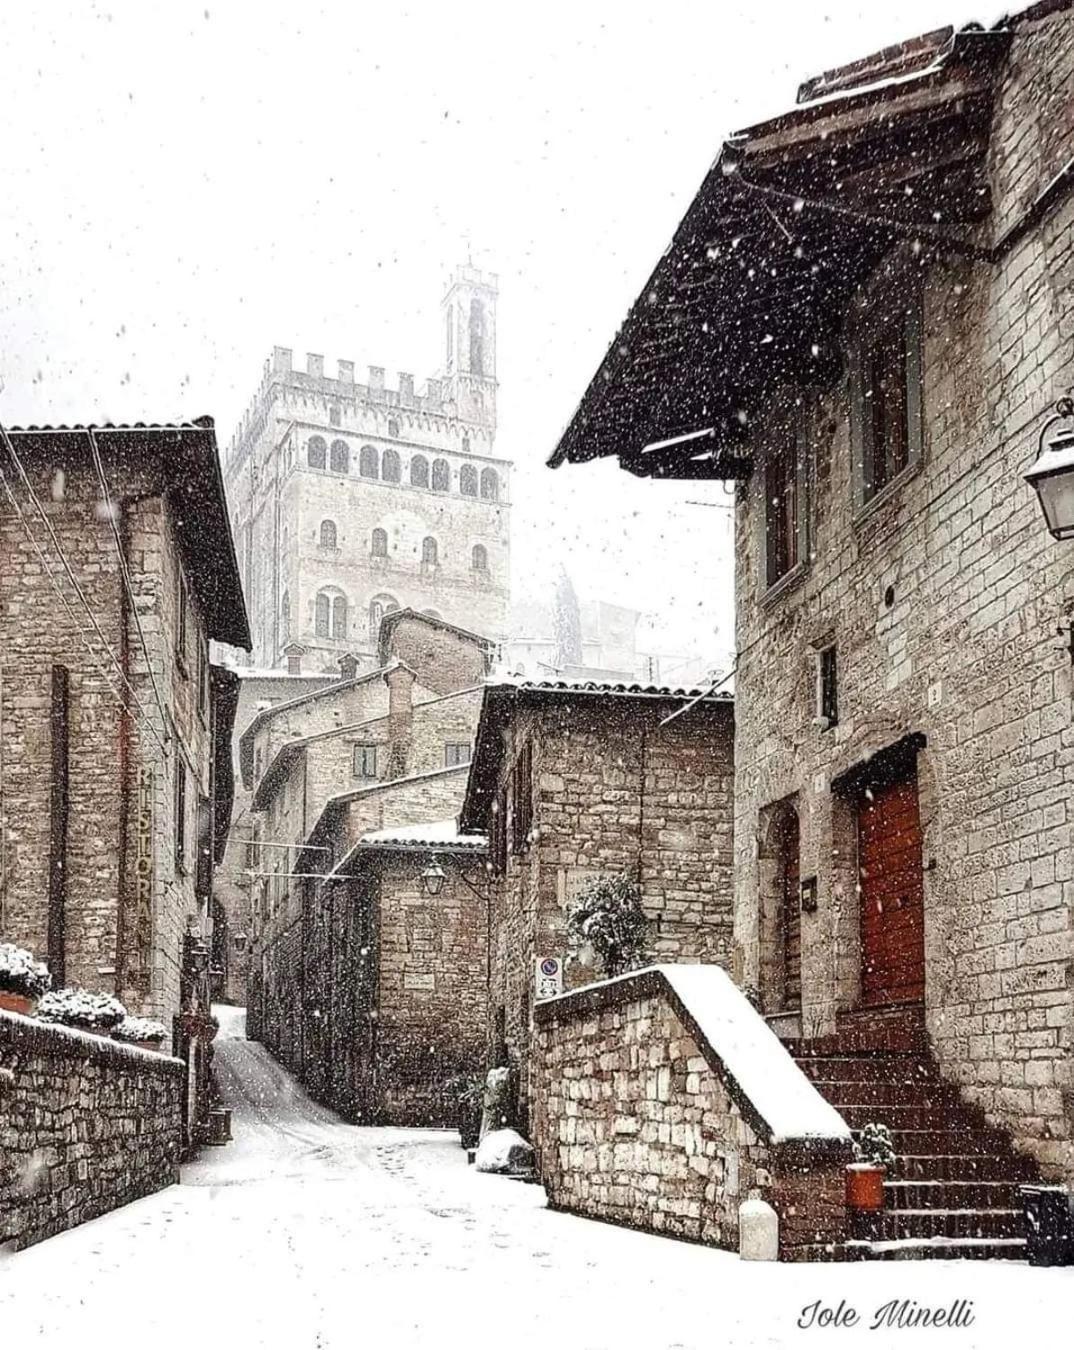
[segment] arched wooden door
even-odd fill
[[[862,789],[858,811],[858,855],[860,886],[861,1004],[875,1006],[920,1002],[924,996],[924,896],[922,862],[922,844],[916,768],[900,777],[882,780]]]

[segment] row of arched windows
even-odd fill
[[[371,532],[370,551],[372,557],[388,558],[388,535],[385,529],[378,527]],[[321,522],[319,538],[321,548],[337,549],[338,534],[336,523],[330,519],[326,519]],[[423,539],[421,559],[423,564],[437,565],[439,561],[437,540],[433,537],[428,536]],[[488,571],[488,557],[487,548],[481,544],[475,544],[471,551],[471,566],[474,571]]]
[[[402,482],[402,468],[400,454],[389,447],[381,453],[373,445],[363,445],[359,452],[359,475],[364,478],[394,483]],[[409,480],[411,486],[446,493],[451,489],[451,469],[447,460],[438,457],[430,463],[423,455],[414,455],[409,462]],[[328,447],[323,437],[313,435],[308,442],[307,455],[310,468],[323,470],[328,466],[332,472],[349,473],[350,449],[344,441],[336,440]],[[487,466],[479,472],[473,464],[463,464],[459,472],[459,492],[463,495],[494,502],[499,500],[499,481],[497,471]]]
[[[349,635],[349,603],[344,595],[334,591],[322,591],[315,596],[314,615],[314,629],[316,637],[346,640]],[[381,622],[386,615],[400,608],[398,601],[391,594],[383,593],[376,596],[370,601],[367,614],[370,642],[377,641]],[[288,592],[284,591],[281,601],[281,629],[283,642],[289,641],[291,632],[291,606]],[[473,551],[475,569],[482,570],[487,567],[487,556],[483,545],[475,545]],[[422,611],[435,619],[441,617],[436,610]],[[436,541],[428,538],[424,543],[432,545],[435,559]],[[482,562],[477,561],[480,554]]]

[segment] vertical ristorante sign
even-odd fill
[[[133,932],[130,947],[132,957],[129,977],[133,986],[141,991],[148,990],[149,981],[153,902],[153,815],[154,772],[151,765],[142,765],[138,778],[135,823],[134,912]]]

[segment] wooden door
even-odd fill
[[[780,851],[780,921],[783,964],[783,1009],[796,1010],[801,1007],[801,931],[799,825],[797,814],[789,810],[781,828]]]
[[[916,770],[909,775],[865,788],[860,799],[858,817],[858,853],[860,884],[861,986],[863,1006],[876,1006],[920,1002],[924,995],[924,919],[922,849]]]

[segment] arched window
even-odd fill
[[[388,426],[388,435],[394,438],[398,438],[400,433],[400,425],[397,419],[389,419]]]
[[[371,555],[375,557],[387,557],[388,553],[388,538],[386,530],[378,527],[372,531],[371,542]]]
[[[347,602],[344,596],[336,596],[332,603],[332,638],[347,638]]]
[[[438,459],[433,462],[431,482],[433,491],[446,492],[450,491],[450,469],[446,460]]]
[[[349,447],[343,440],[337,440],[332,442],[330,453],[330,467],[332,472],[345,473],[349,472]]]
[[[410,479],[412,487],[429,488],[429,469],[428,462],[423,456],[414,456],[410,462]]]
[[[280,629],[281,643],[286,645],[290,636],[291,618],[289,592],[284,590],[281,600]]]
[[[485,315],[483,303],[477,298],[471,300],[469,324],[470,364],[470,373],[480,377],[485,374]]]
[[[378,640],[381,621],[385,615],[399,609],[398,602],[391,596],[384,593],[373,598],[369,608],[369,631],[370,641],[375,644]]]
[[[462,495],[473,497],[478,496],[478,476],[476,468],[470,464],[465,464],[460,468],[459,479],[459,488]]]
[[[395,450],[388,448],[383,453],[381,467],[381,476],[384,482],[399,483],[401,478],[401,464],[399,455]]]
[[[361,446],[359,461],[359,475],[365,478],[376,479],[379,474],[378,454],[376,448],[370,445]]]
[[[330,598],[326,593],[321,593],[316,596],[315,607],[315,634],[319,637],[330,637],[330,626],[331,604]]]
[[[475,544],[472,549],[472,560],[471,564],[474,571],[488,571],[488,556],[486,547],[481,544]]]
[[[498,476],[495,470],[488,468],[481,471],[480,482],[480,495],[482,499],[492,501],[498,500]]]
[[[320,547],[334,550],[337,546],[337,528],[335,522],[329,519],[327,519],[321,522],[320,531]]]
[[[466,454],[470,453],[471,445],[469,434],[464,434],[462,440],[462,453]]]
[[[325,440],[319,436],[312,436],[307,443],[307,460],[309,467],[313,469],[324,470],[326,466],[326,456],[327,448]]]
[[[436,539],[432,537],[424,537],[422,545],[422,560],[423,564],[437,565],[438,561],[438,547]]]

